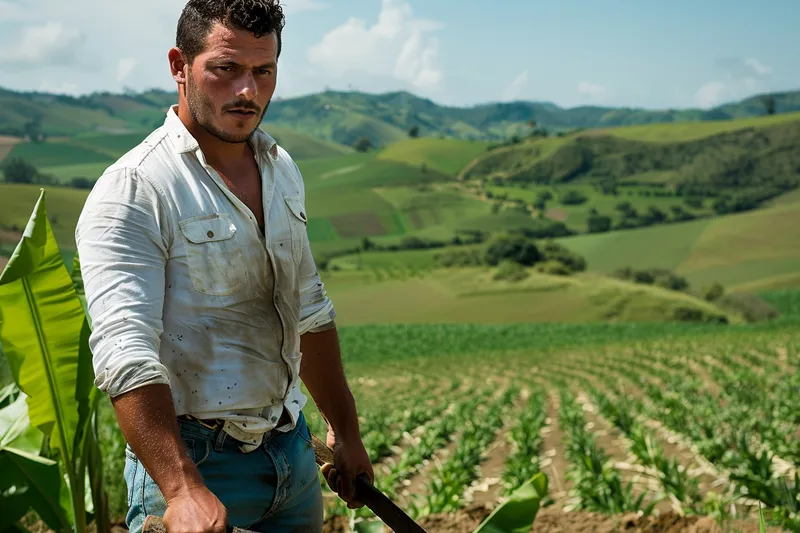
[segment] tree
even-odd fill
[[[566,205],[578,205],[583,203],[588,200],[587,196],[581,192],[577,190],[569,190],[562,196],[560,200],[561,204]]]
[[[354,144],[354,149],[358,152],[366,152],[374,148],[374,146],[372,142],[369,138],[365,137],[360,137]]]
[[[417,138],[419,135],[419,126],[415,125],[412,125],[408,132],[409,137],[413,138]]]
[[[490,240],[485,249],[484,255],[486,263],[495,267],[504,260],[511,260],[525,266],[530,266],[541,260],[541,253],[534,243],[521,235],[497,235]]]
[[[612,225],[612,221],[609,216],[599,215],[593,215],[588,218],[588,229],[589,233],[601,233],[606,232],[610,230]]]
[[[763,101],[767,115],[771,115],[775,114],[775,101],[773,95],[767,95],[763,100]]]
[[[23,159],[18,157],[13,157],[8,160],[1,166],[5,177],[5,181],[9,183],[23,183],[28,184],[36,182],[38,177],[38,171],[35,166],[29,163]]]

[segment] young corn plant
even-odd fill
[[[540,470],[539,456],[542,443],[541,431],[546,419],[545,402],[542,390],[536,389],[529,400],[526,407],[521,414],[516,425],[509,431],[509,436],[512,446],[512,450],[507,460],[501,478],[504,485],[504,496],[512,493]]]
[[[572,463],[568,475],[573,480],[576,509],[613,514],[628,512],[642,512],[648,516],[658,502],[654,501],[644,505],[647,494],[643,492],[638,497],[634,495],[632,483],[624,484],[619,473],[613,466],[611,461],[596,444],[593,436],[586,428],[586,423],[581,407],[565,388],[561,393],[561,406],[559,412],[559,421],[570,438],[565,453]]]
[[[478,466],[483,459],[483,452],[494,439],[497,432],[503,425],[505,416],[511,407],[513,399],[519,395],[519,388],[510,387],[494,402],[489,405],[483,413],[474,413],[472,418],[464,422],[463,432],[453,453],[443,465],[439,465],[431,475],[427,488],[427,496],[422,506],[412,501],[411,512],[417,516],[445,512],[455,512],[463,506],[463,495],[466,487],[478,477]]]

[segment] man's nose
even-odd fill
[[[237,95],[247,100],[253,100],[257,95],[257,85],[252,73],[246,72],[242,77],[240,81],[240,86]]]

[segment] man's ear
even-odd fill
[[[180,84],[185,84],[187,80],[187,71],[188,65],[181,50],[173,47],[168,51],[168,57],[172,76],[175,81]]]

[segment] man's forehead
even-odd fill
[[[216,23],[207,37],[205,49],[205,55],[212,57],[251,56],[260,56],[264,61],[274,60],[277,53],[277,36],[273,33],[256,38],[253,34],[245,30],[235,29]]]

